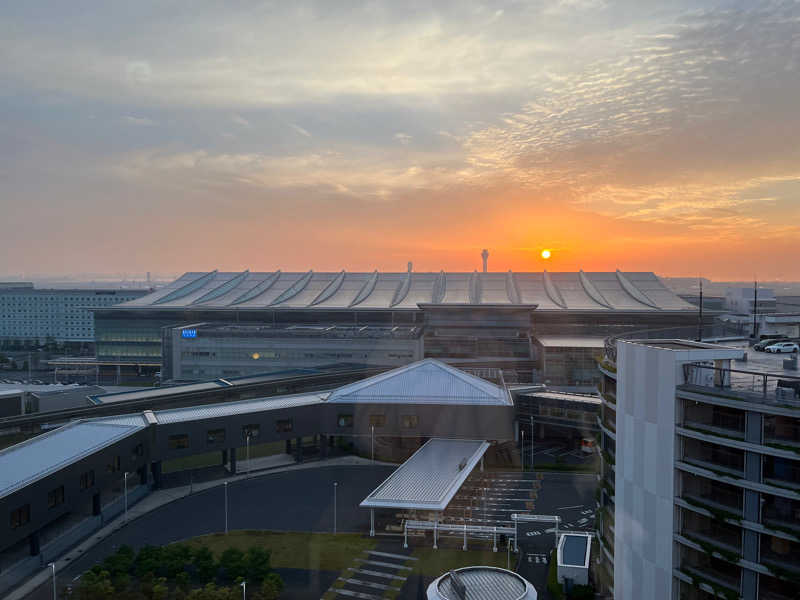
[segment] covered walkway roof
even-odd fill
[[[361,502],[360,506],[367,508],[387,508],[444,511],[447,506],[483,456],[489,446],[489,442],[474,440],[461,440],[434,438],[426,443],[401,465],[382,483]]]

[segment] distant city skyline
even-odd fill
[[[702,276],[722,281],[800,280],[800,75],[800,4],[786,0],[758,3],[731,0],[648,3],[604,0],[545,0],[534,3],[467,0],[422,7],[382,1],[336,5],[318,0],[276,4],[195,2],[183,5],[144,1],[129,5],[48,2],[7,5],[0,12],[0,273],[179,273],[206,270],[403,270],[410,260],[418,271],[481,269],[480,249],[490,249],[489,270],[652,271],[664,276]]]

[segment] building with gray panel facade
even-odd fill
[[[602,551],[603,586],[618,599],[702,599],[714,597],[781,600],[796,598],[800,577],[800,384],[796,369],[785,369],[780,358],[762,356],[745,358],[745,349],[680,340],[617,340],[615,348],[608,348],[601,369],[602,414],[598,423],[602,429],[603,468],[598,535]]]

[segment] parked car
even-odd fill
[[[753,349],[757,351],[765,351],[768,346],[775,344],[785,338],[768,338],[761,341],[753,345]]]
[[[769,345],[766,349],[766,352],[773,353],[789,353],[800,352],[800,347],[797,343],[789,342],[780,342]]]

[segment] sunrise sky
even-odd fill
[[[62,2],[4,2],[0,16],[0,274],[235,269],[403,270],[410,259],[418,270],[471,270],[480,266],[480,248],[489,247],[491,270],[651,270],[663,275],[701,275],[717,279],[800,279],[800,2],[662,2],[583,0],[411,2]],[[547,263],[540,256],[542,247],[553,251]]]

